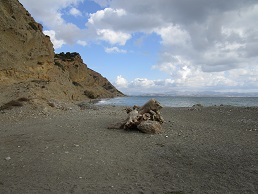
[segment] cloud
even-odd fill
[[[149,88],[155,86],[155,81],[147,79],[148,78],[136,78],[132,83],[132,84],[134,87]]]
[[[136,14],[128,11],[122,8],[105,8],[105,9],[97,11],[96,13],[90,14],[89,20],[88,21],[86,25],[90,28],[100,29],[101,28],[109,29],[117,31],[117,30],[129,33],[131,33],[139,31],[143,32],[150,33],[152,32],[154,28],[156,28],[162,24],[163,24],[163,22],[160,17],[151,13],[147,13],[143,14],[142,13]]]
[[[257,60],[258,54],[254,52],[257,48],[258,43],[256,27],[257,23],[255,19],[258,15],[258,6],[256,1],[231,0],[224,2],[215,2],[210,0],[204,1],[200,0],[188,1],[171,1],[165,0],[157,1],[151,0],[147,2],[133,0],[129,2],[119,0],[113,0],[110,4],[110,8],[102,11],[98,16],[92,15],[92,21],[99,27],[103,26],[129,33],[135,32],[156,33],[161,37],[161,44],[164,46],[160,53],[159,62],[154,66],[162,71],[166,69],[171,76],[177,76],[176,80],[180,80],[186,84],[189,77],[196,75],[189,72],[186,77],[186,69],[197,70],[196,72],[203,73],[209,75],[214,72],[213,76],[218,76],[219,80],[222,80],[218,72],[228,71],[245,67],[250,62],[257,66],[254,62]],[[116,14],[116,10],[123,10],[121,15]],[[197,80],[194,76],[191,81]],[[210,76],[205,76],[208,80]],[[228,80],[225,76],[224,80]]]
[[[242,68],[234,69],[218,72],[204,72],[201,67],[191,66],[187,66],[187,61],[181,61],[181,65],[177,66],[170,64],[164,64],[163,71],[168,74],[172,78],[164,79],[158,79],[136,78],[130,81],[126,79],[127,87],[120,87],[119,85],[115,85],[125,93],[128,94],[138,93],[136,94],[145,93],[162,93],[179,92],[188,91],[192,92],[203,91],[210,91],[217,92],[221,91],[226,92],[258,92],[258,67],[251,64]],[[182,60],[179,57],[178,61]]]
[[[87,44],[87,42],[86,41],[78,40],[77,43],[78,44],[82,46],[86,46]]]
[[[155,32],[160,35],[162,39],[163,48],[157,64],[153,67],[162,71],[170,75],[177,87],[190,87],[231,88],[240,88],[244,91],[244,86],[250,89],[250,85],[257,90],[257,80],[251,74],[251,68],[257,69],[258,54],[253,51],[257,50],[258,40],[256,23],[253,19],[258,17],[258,6],[256,5],[249,7],[240,3],[243,6],[234,11],[233,7],[226,10],[223,8],[219,9],[215,7],[210,7],[210,9],[221,13],[216,16],[211,13],[202,13],[207,15],[206,20],[195,17],[195,22],[190,23],[184,18],[180,18],[183,20],[178,20],[176,24],[159,29]],[[239,72],[250,72],[243,75]]]
[[[149,93],[151,90],[153,94],[154,93],[161,93],[165,91],[165,89],[169,88],[172,89],[174,88],[174,80],[169,79],[161,80],[153,80],[145,78],[135,78],[134,80],[130,81],[126,80],[122,75],[118,75],[116,81],[114,84],[119,90],[123,90],[125,94],[138,94]]]
[[[201,0],[194,0],[190,1],[186,0],[173,0],[175,1],[167,0],[158,0],[160,1],[152,0],[145,1],[133,0],[129,1],[123,0],[112,0],[110,3],[110,7],[117,9],[121,9],[122,8],[131,13],[141,15],[145,15],[151,13],[155,16],[161,16],[162,20],[168,23],[181,24],[188,25],[192,23],[201,23],[205,21],[210,15],[214,16],[223,13],[233,11],[239,11],[239,9],[248,7],[258,3],[254,0],[235,0],[221,1],[205,0],[207,1]]]
[[[187,31],[186,30],[181,28],[180,26],[176,25],[168,25],[170,26],[165,26],[161,28],[156,29],[155,32],[161,37],[162,41],[161,43],[164,45],[179,45],[177,46],[185,45],[190,43],[190,37]]]
[[[69,13],[74,16],[77,17],[78,16],[82,16],[82,13],[77,9],[73,7],[73,8],[70,9]]]
[[[124,33],[120,31],[115,31],[108,29],[99,29],[98,31],[97,29],[97,34],[99,37],[99,39],[109,42],[110,44],[114,44],[125,45],[126,41],[130,39],[131,37],[131,35],[126,33]]]
[[[253,88],[258,87],[257,81],[257,77],[253,76],[246,80],[242,80],[241,85],[238,80],[245,75],[240,72],[243,70],[235,70],[230,73],[228,72],[205,73],[198,69],[192,70],[185,67],[179,73],[183,78],[178,77],[174,79],[162,79],[154,80],[156,79],[138,78],[133,79],[135,80],[129,81],[127,80],[120,75],[114,85],[121,90],[126,94],[141,94],[145,93],[170,94],[174,92],[179,92],[188,91],[192,92],[205,91],[211,91],[216,92],[224,90],[225,92],[229,91],[234,92],[241,90],[243,92],[258,92],[258,90]],[[255,81],[251,86],[250,81]],[[257,76],[257,72],[254,74]],[[226,73],[229,76],[225,76]],[[226,91],[225,88],[229,88]]]
[[[88,19],[89,24],[95,25],[95,26],[99,25],[103,26],[104,22],[105,23],[109,24],[108,23],[112,24],[113,20],[117,18],[119,18],[125,15],[127,15],[126,14],[125,10],[121,9],[119,9],[105,8],[104,10],[100,10],[95,13],[91,14],[89,20]]]
[[[108,53],[127,53],[127,51],[122,49],[120,49],[117,47],[112,47],[110,48],[105,48],[105,52]]]
[[[127,80],[120,75],[118,76],[117,76],[116,80],[115,85],[120,88],[127,88],[128,84]]]
[[[52,44],[53,42],[54,48],[55,49],[57,49],[62,47],[65,43],[65,41],[63,40],[59,40],[56,38],[56,34],[55,31],[51,30],[47,31],[49,30],[46,30],[42,32],[44,33],[44,34],[49,36],[51,40]]]

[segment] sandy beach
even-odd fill
[[[217,107],[173,108],[163,108],[161,112],[165,120],[163,133],[155,135],[146,134],[135,131],[127,131],[115,129],[106,129],[110,124],[121,121],[127,117],[123,107],[103,106],[97,106],[92,105],[83,110],[74,107],[67,110],[57,111],[46,110],[42,111],[29,109],[25,107],[20,107],[10,110],[0,111],[0,193],[186,193],[258,193],[258,108],[245,108],[225,106]]]

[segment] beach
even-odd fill
[[[123,106],[102,106],[90,105],[81,109],[75,106],[62,110],[55,110],[47,109],[41,110],[25,107],[18,107],[11,110],[0,111],[0,193],[186,193],[258,193],[258,107],[214,106],[210,107],[162,108],[161,113],[165,120],[162,134],[146,134],[136,131],[127,131],[120,129],[107,129],[109,125],[126,119],[127,115]]]

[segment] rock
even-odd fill
[[[98,110],[98,108],[95,104],[87,102],[82,102],[78,104],[77,104],[80,108],[82,110],[87,110],[85,109],[94,110]]]
[[[162,132],[162,127],[160,123],[156,121],[148,120],[146,121],[144,121],[140,123],[137,127],[141,132],[151,134],[157,134]]]
[[[6,161],[11,160],[11,156],[10,158],[9,156],[5,158]]]

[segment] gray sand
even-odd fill
[[[59,111],[55,112],[29,111],[22,107],[0,112],[0,193],[258,193],[258,108],[216,107],[190,108],[164,108],[161,112],[166,122],[163,125],[164,133],[156,135],[145,134],[135,131],[128,131],[113,129],[107,129],[108,125],[126,118],[126,114],[122,107],[100,107],[96,110],[92,109]]]

